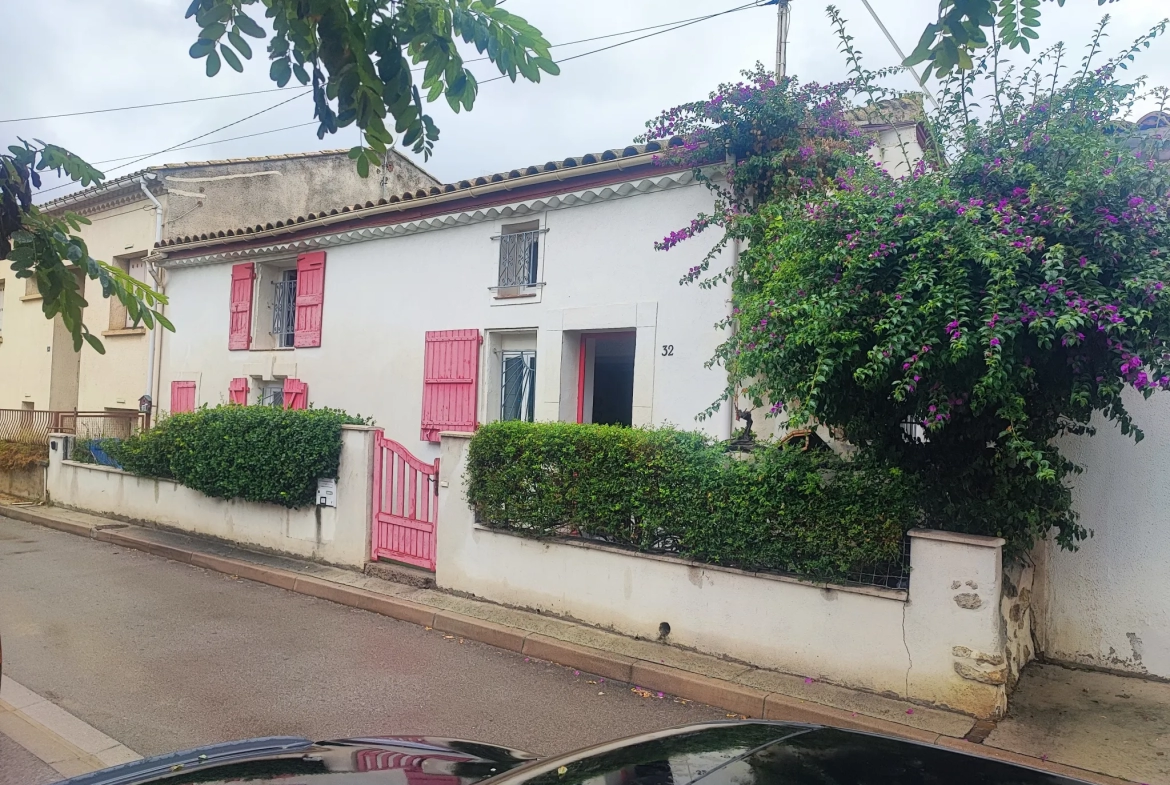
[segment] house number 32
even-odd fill
[[[674,345],[662,345],[662,356],[673,356],[674,350]]]

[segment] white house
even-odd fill
[[[552,162],[259,225],[170,238],[160,245],[175,333],[162,340],[160,408],[171,412],[230,401],[335,407],[373,417],[389,436],[423,459],[437,457],[440,430],[466,430],[501,418],[653,425],[668,423],[727,439],[734,425],[731,407],[700,423],[694,418],[722,394],[727,380],[720,367],[704,368],[723,336],[714,326],[729,313],[729,290],[679,286],[681,274],[698,264],[718,235],[705,235],[660,254],[653,243],[712,207],[713,197],[688,168],[657,163],[658,142]],[[904,154],[888,140],[896,127],[870,125],[880,141],[874,153],[896,168]],[[916,116],[901,125],[915,161],[919,155]]]
[[[291,219],[284,222],[165,242],[169,314],[177,329],[162,342],[162,409],[173,411],[229,401],[336,407],[373,417],[386,433],[423,459],[437,456],[440,430],[465,430],[502,418],[694,426],[694,417],[721,394],[725,376],[703,367],[721,338],[714,325],[728,313],[727,291],[703,291],[677,284],[681,273],[698,262],[709,246],[705,237],[663,255],[652,244],[712,205],[712,197],[687,168],[663,168],[653,163],[657,144],[585,156]],[[728,415],[701,424],[713,437],[726,438],[733,427]]]

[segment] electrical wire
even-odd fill
[[[762,3],[757,0],[740,6],[711,14],[680,23],[674,26],[631,39],[575,55],[556,61],[558,65],[594,54],[602,52],[686,27],[694,24],[721,16],[755,7],[761,7]],[[509,77],[506,73],[498,76],[478,82],[479,86],[485,84]]]
[[[175,147],[170,151],[193,149],[233,141],[290,130],[303,127],[319,125],[317,120],[260,132],[210,141],[197,144]],[[136,154],[91,162],[94,165],[126,160],[137,157],[142,154]]]
[[[283,87],[203,97],[83,111],[5,119],[0,120],[0,124],[72,117],[184,104],[270,93],[286,90],[296,89],[301,85],[292,85]],[[708,15],[664,23],[550,45],[550,48],[562,47],[622,36],[645,31],[700,21],[712,17]],[[466,64],[490,60],[485,56],[462,61]],[[410,69],[413,73],[425,70],[426,65]]]
[[[268,89],[221,95],[144,104],[102,109],[38,116],[0,120],[0,124],[80,116],[164,106],[168,106],[222,99],[227,98],[268,93],[291,89],[295,87],[277,87]]]
[[[128,167],[152,157],[168,152],[241,123],[310,94],[313,90],[308,90],[292,97],[242,118],[192,138],[163,149],[139,157],[127,163],[110,168],[105,173]],[[71,182],[49,188],[39,190],[38,193],[45,193],[71,186],[75,182]]]
[[[597,37],[576,42],[580,43],[589,40],[597,40],[654,28],[655,32],[568,57],[558,61],[558,64],[578,59],[679,29],[711,19],[762,5],[759,0],[754,0],[749,3],[722,11],[676,23],[666,23],[673,26],[661,29],[662,25],[653,26],[627,32]],[[121,169],[163,153],[181,149],[190,149],[187,144],[238,124],[309,94],[310,90],[233,122],[170,147],[139,157],[132,161],[112,168],[108,171]],[[279,129],[227,139],[218,140],[190,147],[203,146],[292,129],[299,126],[294,125]],[[70,186],[72,182],[37,191],[45,193]],[[480,85],[508,78],[507,74],[480,81]],[[120,159],[108,159],[108,161],[124,160]],[[301,125],[310,125],[315,123],[307,123]]]

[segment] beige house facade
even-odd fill
[[[327,151],[255,158],[192,162],[152,167],[41,205],[48,212],[74,212],[91,221],[79,231],[93,257],[114,265],[165,294],[167,274],[146,257],[163,237],[202,235],[227,226],[262,226],[296,215],[339,205],[363,205],[403,191],[434,186],[438,181],[393,150],[367,178],[361,178],[344,150]],[[34,284],[17,278],[6,263],[0,266],[0,409],[111,412],[138,409],[140,396],[149,393],[157,401],[157,377],[148,359],[159,354],[155,343],[168,340],[161,331],[153,336],[143,326],[133,324],[120,302],[103,297],[98,282],[84,279],[85,323],[104,342],[104,356],[86,347],[75,353],[71,337],[59,318],[47,320]]]

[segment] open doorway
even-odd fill
[[[630,426],[632,422],[635,344],[635,332],[583,333],[579,361],[577,422]]]

